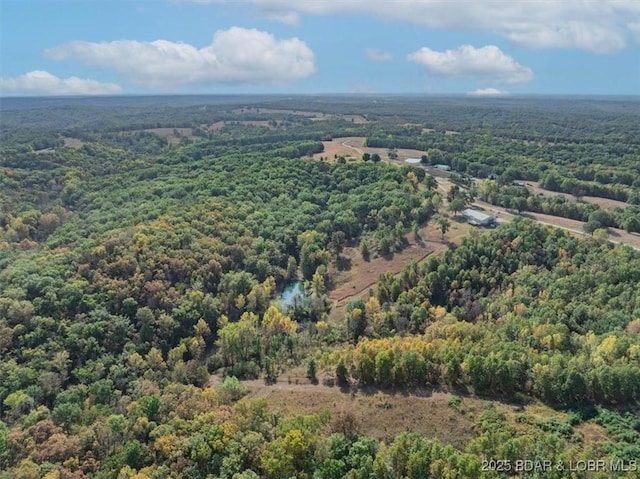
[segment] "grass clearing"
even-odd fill
[[[265,398],[273,412],[285,415],[318,413],[325,410],[333,415],[348,413],[355,418],[357,430],[361,433],[390,443],[395,436],[402,432],[416,432],[429,437],[435,437],[458,448],[464,448],[476,435],[474,422],[484,408],[483,401],[463,399],[464,408],[457,410],[448,405],[453,395],[447,392],[427,390],[408,392],[404,390],[395,390],[361,389],[354,393],[336,386],[315,385],[309,384],[307,378],[291,375],[291,384],[286,377],[281,377],[276,384],[266,386],[262,380],[242,381],[249,389],[248,399]]]
[[[398,157],[396,160],[390,160],[388,155],[389,149],[385,148],[373,148],[365,146],[366,137],[343,137],[323,142],[324,148],[324,152],[313,155],[314,159],[318,160],[322,157],[326,157],[330,161],[335,161],[335,156],[354,157],[360,160],[363,153],[368,153],[372,155],[376,153],[380,156],[381,160],[392,164],[405,165],[404,160],[408,158],[421,158],[425,153],[424,151],[412,149],[396,149]]]
[[[63,137],[64,145],[64,147],[73,148],[79,148],[85,144],[85,142],[79,139],[75,138]]]
[[[601,208],[607,210],[611,210],[618,207],[621,208],[625,208],[629,206],[628,203],[621,201],[605,198],[589,196],[584,196],[580,198],[584,202],[596,204]],[[525,182],[527,187],[533,194],[540,195],[546,198],[557,196],[562,196],[568,200],[575,201],[575,197],[570,194],[558,192],[555,192],[541,188],[537,182],[529,182]]]
[[[358,432],[389,443],[398,433],[413,432],[448,443],[461,450],[480,434],[479,423],[485,410],[488,399],[439,389],[422,388],[414,390],[396,389],[359,388],[355,390],[326,385],[321,382],[314,385],[307,380],[303,366],[282,375],[275,384],[267,385],[261,380],[242,381],[249,391],[247,399],[265,398],[271,411],[282,415],[311,414],[329,411],[333,417],[346,413],[354,418]],[[537,401],[522,407],[494,399],[490,399],[497,411],[505,416],[507,423],[514,427],[518,434],[527,435],[538,429],[535,422],[557,417],[564,421],[567,416]],[[604,452],[604,445],[611,440],[602,426],[589,422],[573,426],[573,431],[582,438],[582,447]],[[533,423],[521,420],[522,417],[529,417]]]
[[[442,251],[447,248],[447,244],[441,241],[441,234],[432,226],[425,226],[420,231],[418,240],[412,233],[406,234],[409,244],[404,250],[385,257],[381,256],[373,258],[369,261],[365,261],[360,253],[359,248],[354,247],[345,249],[343,255],[351,260],[351,268],[344,271],[331,271],[334,277],[335,287],[329,292],[329,297],[333,302],[330,318],[337,321],[342,319],[346,305],[350,301],[357,298],[366,298],[370,288],[375,288],[379,276],[385,272],[400,273],[406,266],[415,261],[420,262],[431,254]]]
[[[228,125],[236,124],[245,125],[268,127],[271,129],[274,129],[273,125],[270,124],[270,121],[266,120],[245,120],[239,121],[234,120],[232,121],[218,121],[213,123],[209,125],[206,125],[203,127],[211,131],[219,130]]]
[[[155,134],[162,137],[166,138],[170,144],[175,144],[180,142],[181,138],[185,137],[190,139],[194,137],[193,132],[191,128],[154,128],[152,129],[145,129],[144,131]]]

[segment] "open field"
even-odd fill
[[[63,139],[64,143],[64,146],[70,148],[80,148],[83,144],[84,146],[85,142],[79,139],[75,138],[64,137]]]
[[[356,114],[333,114],[314,111],[283,109],[257,108],[243,108],[233,110],[234,113],[245,113],[252,112],[262,114],[293,115],[307,117],[314,121],[324,121],[334,119],[340,119],[357,124],[364,124],[369,122],[364,116]]]
[[[369,123],[369,121],[361,115],[340,115],[336,117],[338,117],[346,121],[353,122],[351,123],[358,124],[364,124]]]
[[[326,158],[330,162],[335,161],[335,156],[351,157],[355,157],[359,160],[361,159],[362,149],[365,139],[364,137],[346,137],[342,138],[336,138],[330,141],[323,141],[324,151],[313,155],[313,159],[318,160],[322,157]]]
[[[603,209],[613,209],[617,207],[625,208],[629,205],[626,202],[605,198],[589,196],[584,196],[580,199],[585,202],[596,204]],[[554,192],[541,188],[537,182],[525,182],[528,189],[537,195],[541,195],[545,197],[561,196],[569,200],[575,201],[575,196],[566,193]]]
[[[352,137],[350,138],[342,138],[334,139],[334,141],[340,141],[342,144],[355,150],[361,150],[360,155],[365,152],[371,154],[378,153],[383,161],[390,161],[387,148],[377,148],[365,147],[364,144],[366,139],[363,137]],[[399,148],[397,151],[398,157],[396,161],[401,161],[404,165],[404,160],[408,158],[419,158],[426,153],[421,150]]]
[[[204,125],[204,129],[205,128],[212,131],[221,129],[225,126],[229,124],[235,124],[248,125],[268,127],[272,127],[269,121],[265,120],[249,120],[237,121],[218,121],[213,123],[209,125]]]
[[[155,128],[143,130],[151,133],[167,138],[168,142],[172,144],[178,143],[182,137],[193,138],[193,132],[191,128]]]
[[[443,238],[441,232],[433,225],[428,225],[419,230],[419,239],[416,239],[413,233],[405,235],[410,244],[403,250],[387,257],[376,257],[367,262],[362,257],[358,248],[347,248],[343,254],[351,260],[351,269],[344,271],[333,271],[335,288],[328,294],[333,303],[330,318],[335,321],[341,320],[344,315],[344,309],[349,301],[359,298],[366,299],[370,288],[375,288],[378,277],[384,272],[399,273],[408,265],[413,262],[421,262],[431,254],[438,253],[445,250],[451,244],[459,244],[471,227],[465,222],[452,219],[450,231]]]
[[[316,414],[328,410],[333,418],[347,414],[355,419],[355,428],[359,433],[390,443],[396,435],[403,432],[416,432],[452,445],[462,450],[479,434],[477,424],[484,412],[487,398],[459,393],[460,403],[454,407],[448,404],[456,392],[439,389],[423,388],[412,390],[359,388],[353,392],[347,388],[326,385],[321,382],[315,385],[310,383],[303,368],[297,368],[282,375],[276,384],[266,385],[263,380],[250,380],[241,382],[249,389],[248,400],[265,398],[271,411],[285,416],[299,414]],[[537,401],[522,408],[493,399],[497,411],[504,414],[508,423],[523,434],[535,427],[517,419],[526,416],[533,421],[542,421],[554,416],[566,421],[566,414],[554,410]],[[592,423],[582,423],[574,428],[586,447],[601,448],[610,440],[603,427]],[[213,383],[219,382],[219,378],[212,376]]]
[[[389,162],[388,152],[388,148],[372,148],[364,146],[366,138],[362,137],[343,137],[341,138],[334,138],[333,140],[323,142],[324,147],[324,151],[313,156],[314,159],[318,159],[321,157],[327,157],[329,161],[334,161],[335,155],[347,157],[354,157],[361,159],[362,153],[379,154],[382,160]],[[401,161],[403,165],[406,158],[420,158],[425,152],[420,150],[408,149],[397,149],[398,157],[397,161]]]
[[[285,415],[300,414],[317,414],[324,410],[329,411],[333,417],[346,413],[354,417],[357,431],[366,435],[390,442],[400,432],[417,432],[429,437],[436,437],[459,448],[464,448],[467,443],[475,437],[473,418],[481,415],[483,406],[480,400],[467,401],[467,414],[462,414],[447,405],[452,393],[424,390],[411,393],[406,391],[388,392],[372,389],[359,391],[354,395],[340,388],[309,384],[306,378],[295,379],[299,384],[290,384],[282,377],[276,384],[267,386],[260,380],[242,382],[250,389],[249,399],[266,398],[272,411]]]
[[[444,250],[446,245],[438,242],[426,241],[415,242],[415,240],[401,252],[392,254],[388,258],[382,257],[376,257],[367,262],[362,257],[357,248],[350,248],[346,252],[352,263],[351,269],[338,273],[336,281],[337,287],[330,292],[330,298],[337,302],[365,293],[369,287],[374,286],[381,273],[388,272],[398,273],[411,262],[423,260],[427,256],[432,253]],[[413,239],[413,233],[406,236]]]
[[[272,114],[288,115],[309,116],[307,117],[316,116],[323,116],[324,114],[319,112],[298,110],[286,109],[278,109],[262,108],[248,107],[246,108],[239,108],[231,111],[234,113],[247,113]]]

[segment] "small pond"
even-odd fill
[[[303,281],[296,280],[288,283],[285,287],[281,295],[280,303],[281,309],[286,309],[290,307],[293,307],[301,301],[305,296],[305,292],[304,285]]]

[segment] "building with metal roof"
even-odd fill
[[[466,219],[469,224],[476,226],[495,226],[497,223],[495,216],[488,215],[477,210],[471,209],[466,209],[461,212],[463,217]]]

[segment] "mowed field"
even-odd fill
[[[364,152],[371,154],[377,153],[383,161],[390,161],[387,148],[376,148],[364,147],[366,138],[362,137],[344,137],[340,138],[334,138],[333,140],[323,142],[324,148],[324,152],[313,155],[313,159],[320,159],[320,157],[324,157],[331,161],[335,161],[335,156],[354,157],[360,160]],[[406,158],[419,158],[426,153],[420,150],[408,149],[397,149],[398,159],[394,161],[404,162]]]

